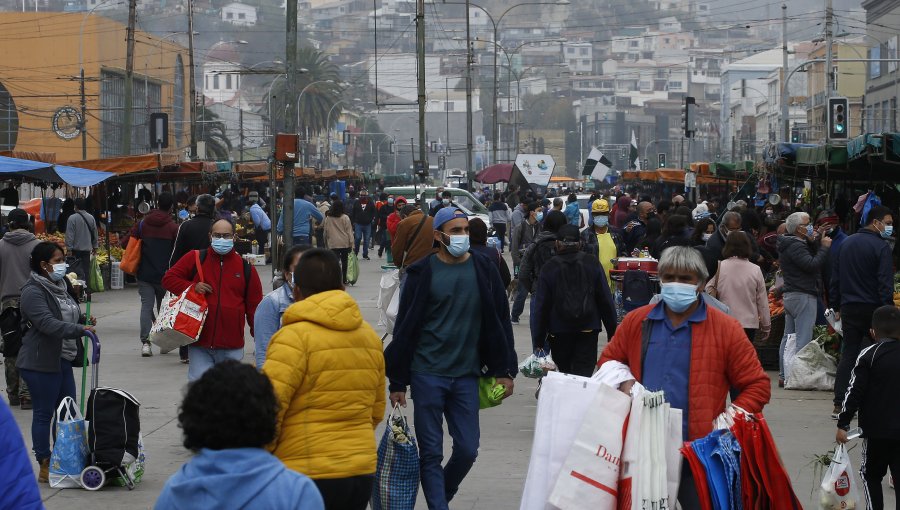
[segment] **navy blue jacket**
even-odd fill
[[[887,242],[870,229],[865,228],[846,238],[834,258],[832,269],[831,285],[829,295],[830,301],[829,305],[836,309],[846,305],[893,305],[893,266],[891,249]]]
[[[6,402],[0,401],[0,488],[0,508],[28,510],[44,508],[38,486],[32,470],[30,458],[21,434],[14,418]]]
[[[474,264],[482,306],[482,315],[479,345],[481,363],[485,368],[484,375],[498,377],[515,377],[518,369],[508,302],[506,292],[495,264],[485,256],[478,253],[470,252]],[[426,310],[432,278],[431,259],[437,255],[432,254],[408,267],[400,298],[399,310],[393,333],[393,339],[384,352],[385,366],[391,392],[405,391],[410,381],[410,369],[424,323],[426,319]]]

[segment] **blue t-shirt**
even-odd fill
[[[461,264],[445,264],[436,255],[429,258],[432,271],[432,276],[425,319],[411,367],[414,372],[450,377],[479,376],[481,369],[480,357],[478,348],[481,325],[481,302],[472,255]]]
[[[649,344],[642,369],[642,384],[650,391],[664,390],[666,400],[673,408],[682,409],[683,424],[682,428],[684,441],[688,438],[689,383],[691,364],[691,324],[706,320],[707,316],[706,304],[700,296],[700,305],[689,318],[677,327],[673,327],[665,312],[664,304],[662,300],[647,316],[651,330]]]

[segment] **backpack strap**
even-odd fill
[[[244,301],[246,304],[249,290],[249,281],[252,269],[249,263],[242,257],[241,258],[245,283],[244,290]],[[197,264],[195,270],[194,276],[196,276],[198,268],[200,270],[201,282],[203,279],[202,268],[202,264],[205,260],[208,254],[208,249],[195,250],[197,258]]]

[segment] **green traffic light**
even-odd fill
[[[842,133],[844,130],[844,126],[841,124],[837,124],[835,127],[835,131],[839,133]]]

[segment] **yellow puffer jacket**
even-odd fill
[[[377,334],[363,319],[358,306],[351,296],[343,291],[329,291],[314,295],[290,306],[283,315],[282,327],[272,338],[267,350],[263,371],[271,380],[280,406],[277,424],[277,436],[270,449],[287,467],[315,479],[330,479],[372,474],[376,468],[376,443],[374,429],[383,418],[385,410],[385,369],[381,343]]]

